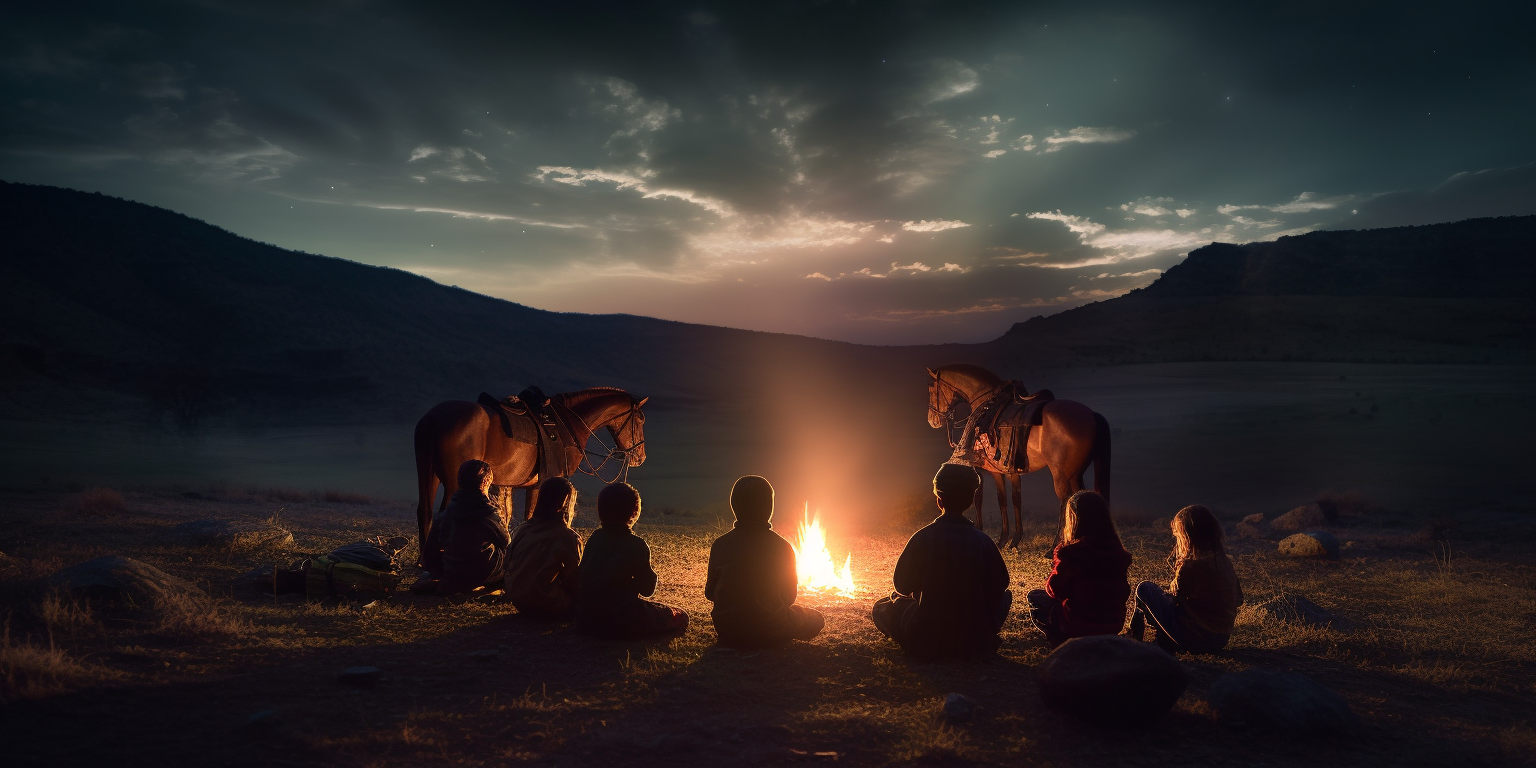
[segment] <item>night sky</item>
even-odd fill
[[[1191,249],[1212,241],[1247,242],[1320,229],[1392,226],[1536,212],[1536,25],[1526,3],[1105,5],[855,2],[603,5],[544,3],[6,3],[0,13],[0,179],[93,190],[170,208],[274,245],[410,270],[435,280],[546,309],[615,312],[884,344],[989,340],[1015,322],[1145,286]]]

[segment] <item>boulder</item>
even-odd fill
[[[1264,513],[1255,513],[1244,517],[1241,521],[1252,525],[1257,525],[1263,523],[1264,519]]]
[[[1207,700],[1218,723],[1227,728],[1259,732],[1291,740],[1342,736],[1358,726],[1358,720],[1343,697],[1336,692],[1304,675],[1293,672],[1273,672],[1252,668],[1245,671],[1223,675],[1212,684]]]
[[[1326,628],[1348,632],[1352,627],[1352,623],[1335,615],[1301,595],[1283,593],[1253,606],[1255,610],[1263,614],[1287,623],[1322,628]]]
[[[1269,534],[1267,528],[1261,524],[1250,523],[1245,520],[1236,524],[1236,538],[1240,539],[1267,539]]]
[[[1154,531],[1163,532],[1167,532],[1171,530],[1172,518],[1170,517],[1161,517],[1152,521],[1150,525]]]
[[[1186,687],[1187,675],[1182,665],[1169,654],[1154,644],[1138,642],[1125,637],[1106,635],[1070,639],[1053,651],[1038,668],[1037,675],[1042,700],[1050,708],[1090,724],[1113,728],[1151,727],[1170,710]]]
[[[974,715],[978,707],[977,703],[971,698],[959,693],[951,693],[946,696],[942,709],[943,718],[950,723],[960,723],[969,721]]]
[[[147,607],[179,597],[203,597],[204,593],[191,583],[137,560],[120,556],[103,556],[60,570],[48,578],[50,586],[64,589],[79,597],[125,603],[140,607]]]
[[[1327,525],[1329,521],[1320,507],[1315,503],[1295,508],[1271,521],[1270,525],[1274,530],[1296,532],[1302,531]]]
[[[248,520],[236,521],[212,519],[202,519],[179,524],[173,530],[190,542],[202,545],[226,547],[237,550],[250,550],[271,548],[284,549],[292,547],[294,543],[294,535],[272,520]]]
[[[1336,537],[1325,531],[1308,531],[1289,536],[1279,542],[1278,549],[1280,555],[1297,558],[1322,558],[1335,559],[1339,557],[1340,545]]]

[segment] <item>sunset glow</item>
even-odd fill
[[[826,545],[825,531],[819,522],[819,509],[815,518],[811,518],[807,502],[796,541],[792,546],[795,550],[797,571],[800,588],[816,592],[833,593],[843,597],[855,597],[857,590],[851,571],[851,552],[846,556],[840,570],[834,565],[835,561]]]

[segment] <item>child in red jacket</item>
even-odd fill
[[[1065,504],[1065,521],[1061,541],[1054,550],[1052,571],[1042,589],[1031,591],[1027,596],[1032,619],[1053,648],[1072,637],[1118,634],[1124,626],[1127,600],[1130,594],[1127,571],[1133,559],[1123,546],[1111,518],[1107,501],[1098,493],[1086,490],[1075,493]]]

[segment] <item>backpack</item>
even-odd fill
[[[387,597],[403,578],[394,556],[401,548],[392,546],[404,539],[391,539],[356,542],[339,548],[326,555],[312,558],[304,562],[306,599],[316,601],[331,598],[355,599]]]

